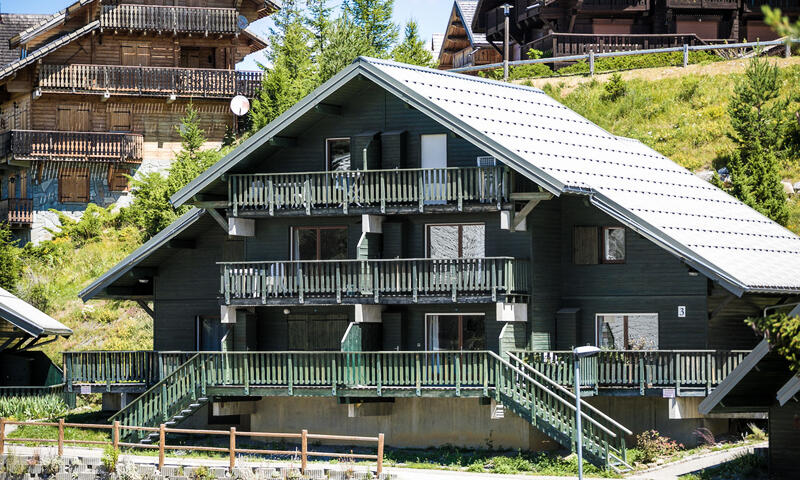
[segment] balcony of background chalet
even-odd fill
[[[0,134],[0,157],[8,157],[22,161],[81,161],[115,163],[141,163],[143,159],[143,136],[136,134],[97,132],[46,131],[38,130],[12,130]]]
[[[738,9],[739,7],[740,0],[667,0],[667,8],[675,8],[684,9],[688,8],[707,9]],[[758,0],[745,0],[745,2],[752,1],[760,1]],[[788,0],[793,3],[793,0]]]
[[[181,33],[212,35],[235,34],[239,32],[237,21],[239,15],[237,10],[233,8],[219,8],[123,4],[119,5],[104,5],[100,17],[100,25],[101,31],[107,29],[129,31],[137,31],[174,34]]]
[[[240,94],[252,98],[261,83],[262,72],[214,69],[182,68],[73,64],[69,65],[42,65],[39,75],[39,87],[43,93],[59,93],[102,94],[168,97],[172,95],[183,97],[221,98],[228,99]]]
[[[530,43],[526,47],[544,51],[550,51],[554,57],[587,54],[591,51],[598,53],[617,51],[631,51],[635,50],[674,47],[679,47],[685,44],[692,45],[698,45],[706,43],[694,34],[589,34],[567,33],[553,33],[542,37]]]
[[[373,170],[348,170],[317,172],[263,174],[235,174],[227,176],[229,213],[234,216],[254,218],[276,216],[442,213],[453,212],[489,212],[512,208],[514,200],[530,200],[538,195],[543,199],[549,198],[550,194],[528,192],[530,187],[523,178],[516,177],[506,166],[487,166],[485,167],[416,168]]]
[[[769,6],[773,8],[779,8],[784,13],[800,13],[800,3],[796,0],[743,0],[743,4],[745,8],[745,11],[760,13],[762,6]]]
[[[578,8],[580,11],[603,12],[612,13],[649,11],[651,0],[584,0]]]
[[[442,259],[424,258],[398,259],[360,259],[297,261],[220,262],[220,297],[225,305],[244,306],[309,304],[314,305],[361,304],[421,304],[525,302],[530,292],[528,282],[529,276],[528,261],[507,257]]]
[[[26,226],[33,223],[33,199],[27,198],[9,198],[0,200],[0,222],[6,223],[12,227],[19,226]]]

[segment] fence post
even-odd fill
[[[60,418],[58,428],[57,453],[59,457],[63,457],[64,437],[64,424],[65,422],[63,418]],[[0,452],[2,452],[2,448],[0,446]]]
[[[589,50],[589,58],[590,76],[593,76],[595,71],[595,54],[593,50]]]
[[[378,439],[377,462],[377,474],[380,476],[382,473],[383,465],[384,443],[384,433],[379,433]]]
[[[5,437],[5,418],[1,417],[0,418],[0,455],[2,455],[4,451]]]
[[[787,41],[784,53],[784,58],[788,58],[787,59],[791,57],[791,41]]]
[[[307,466],[307,436],[308,432],[305,429],[301,431],[301,474],[305,474]]]
[[[119,448],[119,425],[120,425],[118,420],[113,421],[112,430],[112,440],[113,448],[116,452]]]
[[[231,426],[230,431],[229,456],[229,468],[232,477],[233,475],[233,470],[235,467],[235,462],[236,456],[235,458],[236,448],[236,428]]]
[[[163,471],[165,460],[165,424],[159,424],[159,471]]]
[[[685,68],[688,66],[689,62],[689,45],[684,43],[683,48],[683,67]]]

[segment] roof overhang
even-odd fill
[[[78,0],[64,9],[52,15],[38,24],[23,31],[9,39],[9,47],[14,48],[27,43],[32,39],[54,28],[64,24],[67,19],[76,11],[86,5],[94,2],[96,0]]]
[[[69,336],[74,332],[70,329],[48,315],[22,300],[4,289],[0,288],[0,317],[18,328],[33,337],[37,337],[53,335],[58,336]]]

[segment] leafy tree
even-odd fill
[[[0,224],[0,287],[13,293],[16,289],[17,283],[20,277],[22,269],[22,263],[20,259],[19,250],[17,246],[18,240],[14,239],[12,232],[8,224],[4,222]]]
[[[784,191],[781,182],[779,167],[779,158],[786,129],[788,116],[786,115],[787,99],[781,97],[781,84],[778,67],[770,64],[766,59],[753,58],[744,75],[734,86],[734,94],[728,107],[733,132],[730,137],[737,143],[737,150],[730,158],[728,167],[731,173],[731,193],[745,203],[782,225],[786,225],[789,215]]]
[[[420,38],[418,24],[413,19],[408,21],[405,27],[405,33],[403,41],[392,50],[392,58],[398,62],[428,67],[433,67],[436,65],[431,52],[426,47],[425,41]]]
[[[791,23],[787,17],[783,16],[780,9],[773,9],[765,5],[762,9],[765,19],[764,21],[776,31],[780,35],[796,39],[800,37],[800,18],[795,23]]]
[[[774,351],[788,360],[793,371],[800,373],[800,317],[790,317],[784,313],[775,313],[765,317],[759,317],[749,318],[747,321],[752,327],[763,334],[772,347]]]
[[[343,5],[344,15],[351,19],[355,24],[363,29],[375,50],[376,55],[383,57],[387,56],[392,46],[396,42],[398,35],[398,28],[392,21],[394,0],[344,0]]]
[[[335,20],[330,31],[329,42],[322,55],[319,62],[319,82],[325,82],[360,56],[375,56],[376,52],[365,31],[345,15]]]

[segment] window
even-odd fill
[[[90,189],[89,176],[89,168],[65,167],[59,170],[59,201],[63,203],[74,202],[81,203],[85,203],[89,202]]]
[[[345,171],[350,170],[351,161],[350,144],[350,138],[332,138],[326,140],[326,169],[329,171]]]
[[[654,350],[659,348],[659,338],[658,313],[639,313],[637,314],[597,314],[597,344],[600,348],[621,350]]]
[[[215,49],[208,47],[181,47],[180,56],[180,67],[187,68],[216,68]]]
[[[347,227],[340,227],[294,227],[292,233],[292,260],[319,260],[346,259],[348,242],[347,233]]]
[[[441,350],[482,350],[486,348],[484,314],[426,314],[426,350],[434,351]]]
[[[108,173],[108,186],[110,191],[124,192],[129,190],[129,177],[130,171],[127,169],[113,166],[109,166]]]
[[[432,224],[427,226],[427,258],[480,258],[485,257],[485,224]]]
[[[625,243],[625,227],[603,227],[603,263],[624,263],[626,258]]]
[[[625,242],[626,232],[624,227],[575,226],[573,230],[573,263],[577,265],[586,265],[602,263],[624,263],[626,259],[626,253]]]
[[[223,350],[223,345],[229,345],[233,340],[233,330],[236,325],[226,324],[222,324],[220,317],[214,317],[196,316],[196,343],[198,351],[206,351],[211,352]]]

